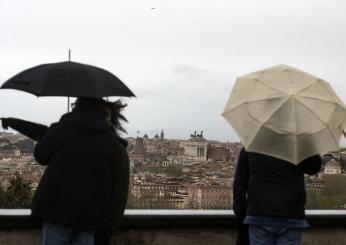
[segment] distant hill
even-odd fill
[[[0,138],[0,151],[11,151],[16,149],[20,149],[22,153],[32,154],[34,149],[34,141],[20,134],[2,134]]]

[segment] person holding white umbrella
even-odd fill
[[[243,143],[245,150],[239,158],[244,160],[238,162],[238,165],[248,165],[249,179],[236,179],[235,181],[248,181],[248,205],[245,223],[249,225],[250,244],[301,244],[303,228],[308,227],[305,217],[304,210],[306,199],[304,183],[304,174],[316,174],[322,165],[321,156],[329,151],[339,150],[339,142],[346,120],[346,110],[344,105],[331,88],[327,82],[292,67],[280,65],[239,77],[224,110],[223,115],[237,133]]]
[[[272,245],[296,245],[301,244],[303,229],[310,226],[305,219],[304,209],[306,198],[304,183],[304,174],[312,175],[318,173],[322,165],[322,161],[320,155],[315,155],[304,160],[297,166],[281,159],[272,157],[267,155],[244,151],[240,154],[239,158],[244,160],[238,162],[238,166],[249,166],[249,179],[236,179],[237,182],[248,182],[248,199],[247,214],[244,223],[249,225],[249,236],[250,244]]]

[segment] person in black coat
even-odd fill
[[[247,214],[244,223],[249,225],[249,230],[250,244],[301,244],[302,232],[308,225],[305,219],[305,211],[306,195],[304,179],[304,174],[312,175],[319,172],[323,161],[319,155],[315,155],[307,158],[297,165],[291,163],[277,158],[262,154],[248,152],[246,157],[240,157],[237,165],[242,166],[249,165],[249,176],[248,180],[244,176],[244,181],[248,183],[248,195]]]
[[[58,123],[52,125],[44,136],[35,147],[34,155],[39,164],[48,165],[40,183],[34,198],[32,208],[32,216],[44,220],[43,235],[44,244],[49,244],[54,237],[54,233],[64,234],[63,239],[70,241],[74,239],[86,239],[84,244],[93,244],[96,229],[96,244],[110,244],[109,231],[116,229],[119,225],[125,208],[128,193],[129,171],[128,156],[125,149],[127,143],[117,136],[117,130],[123,130],[118,119],[126,119],[119,113],[123,106],[120,102],[110,103],[99,100],[79,99],[72,113],[65,114]],[[42,134],[44,125],[40,125],[31,132]],[[26,121],[20,121],[21,132]],[[12,119],[12,122],[8,120],[4,122],[11,125],[16,119]]]
[[[249,177],[249,169],[248,154],[243,147],[239,154],[234,178],[233,193],[233,210],[237,220],[238,230],[238,234],[236,244],[239,245],[248,245],[249,243],[248,225],[243,224],[246,216],[248,187]]]
[[[119,141],[120,145],[118,147],[117,163],[120,167],[114,169],[113,175],[112,192],[112,201],[110,219],[110,224],[105,227],[100,227],[96,230],[95,239],[95,245],[104,245],[111,244],[111,235],[113,231],[118,229],[122,219],[126,204],[128,194],[129,180],[129,161],[126,149],[128,143],[117,134],[120,131],[126,132],[122,126],[119,120],[127,121],[125,117],[121,113],[122,109],[127,105],[122,103],[119,101],[114,102],[104,102],[107,108],[111,112],[109,120],[110,121],[111,127]],[[47,132],[48,130],[48,126],[16,118],[1,118],[3,128],[6,129],[9,127],[36,141],[40,141]]]

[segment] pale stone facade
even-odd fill
[[[189,138],[191,139],[183,143],[184,153],[185,158],[188,160],[203,161],[207,161],[207,156],[208,144],[207,140],[201,137],[198,137],[194,138]]]
[[[332,159],[326,163],[324,169],[324,174],[341,174],[341,166],[339,162],[334,159]]]

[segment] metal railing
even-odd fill
[[[142,228],[157,227],[212,227],[216,228],[225,227],[235,227],[237,223],[236,218],[232,210],[158,210],[136,209],[126,209],[121,227],[138,227]],[[30,217],[31,211],[28,209],[0,209],[0,229],[33,228],[37,228],[41,225]],[[346,210],[306,210],[306,218],[312,226],[325,227],[346,227]]]

